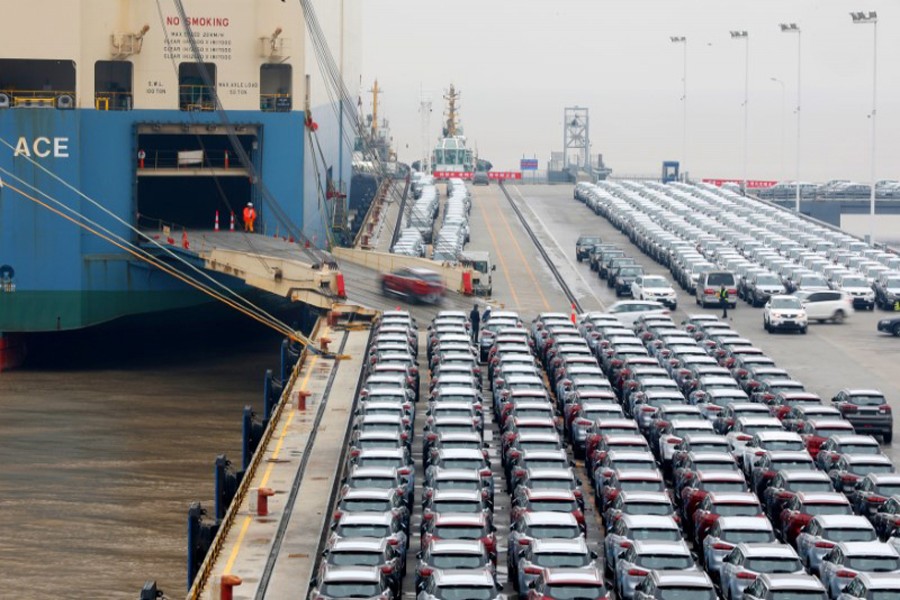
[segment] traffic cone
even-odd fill
[[[235,231],[235,216],[233,211],[231,212],[230,221],[230,231]]]
[[[576,308],[575,303],[571,303],[571,320],[573,324],[575,324],[577,319],[576,314]]]
[[[220,230],[219,217],[219,211],[217,210],[216,209],[215,214],[214,231],[218,231]]]

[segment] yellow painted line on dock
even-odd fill
[[[503,251],[500,246],[486,213],[482,202],[475,202],[481,212],[483,221],[486,225],[494,247],[494,253],[499,260],[503,272],[508,284],[509,290],[512,296],[517,309],[522,308],[515,290],[515,285],[511,277],[505,260]]]
[[[282,448],[288,429],[297,411],[291,411],[282,429],[270,462],[267,467],[259,487],[265,487],[271,474],[273,468]],[[243,541],[252,519],[252,515],[245,515],[238,537],[223,571],[223,575],[230,574],[238,555]],[[306,366],[306,373],[300,387],[301,390],[306,389],[308,383],[319,355],[313,355],[310,361]]]
[[[542,290],[542,286],[538,281],[525,256],[517,240],[517,238],[512,231],[511,227],[501,209],[498,213],[506,229],[518,255],[520,258],[527,272],[547,311],[551,311],[552,308],[545,295]]]

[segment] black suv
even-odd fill
[[[599,235],[583,234],[578,237],[576,244],[576,258],[578,262],[580,262],[589,256],[589,253],[592,247],[603,242],[602,241]]]

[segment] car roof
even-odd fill
[[[557,512],[538,511],[534,512],[525,513],[523,518],[528,525],[536,524],[551,525],[567,525],[578,524],[575,518],[571,513],[565,512]]]
[[[759,504],[759,500],[755,494],[751,492],[711,492],[709,495],[711,502],[715,503],[731,503],[754,504]]]
[[[693,586],[712,587],[712,583],[708,576],[705,572],[694,569],[686,570],[661,570],[651,572],[654,574],[659,586],[663,587],[688,585]]]
[[[349,537],[347,538],[337,538],[331,543],[329,547],[332,552],[353,551],[358,551],[381,552],[388,543],[387,538],[365,538]]]
[[[761,530],[772,531],[772,526],[768,519],[755,516],[723,516],[718,519],[718,523],[721,529],[750,530]]]
[[[579,584],[592,584],[605,586],[603,578],[598,569],[594,568],[574,568],[556,567],[544,569],[544,581],[552,585],[568,583]]]
[[[485,552],[484,543],[480,540],[466,540],[444,539],[439,539],[431,542],[429,549],[432,554],[449,553],[458,553],[481,554]]]
[[[339,581],[357,581],[361,580],[370,581],[380,581],[381,575],[380,570],[376,567],[346,566],[335,566],[329,565],[325,570],[324,581],[328,582]]]
[[[667,493],[658,491],[621,491],[619,496],[622,497],[624,502],[650,502],[671,504],[671,501]]]
[[[859,572],[857,576],[864,581],[866,588],[870,590],[874,589],[895,590],[900,589],[900,574],[892,572]]]
[[[787,544],[778,542],[772,543],[750,543],[742,542],[737,546],[745,556],[752,557],[764,556],[767,557],[798,557],[796,550],[791,546]]]
[[[679,527],[677,523],[672,516],[664,515],[623,515],[622,520],[626,526],[630,528],[639,527],[647,527],[661,529],[678,529]]]
[[[846,454],[842,456],[848,463],[855,464],[892,464],[890,457],[880,454]]]
[[[532,543],[533,553],[578,553],[582,554],[586,553],[588,549],[586,541],[583,537],[578,537],[573,539],[555,539],[551,538],[535,539]]]
[[[764,574],[760,575],[765,584],[768,589],[796,589],[822,591],[825,589],[821,581],[817,577],[805,573],[801,574]]]
[[[762,441],[774,441],[772,440],[782,441],[787,440],[802,441],[802,437],[796,432],[782,431],[763,431],[755,434]]]
[[[876,541],[872,541],[864,542],[841,542],[837,545],[842,551],[845,556],[898,556],[897,550],[891,545],[887,543]]]
[[[494,586],[494,579],[492,574],[486,569],[436,569],[432,576],[437,587],[464,585],[470,586],[474,585],[479,586]]]
[[[828,528],[832,527],[858,529],[873,529],[871,522],[865,517],[861,515],[817,515],[812,518],[817,521],[824,527]]]
[[[649,540],[645,541],[637,540],[632,542],[632,546],[638,554],[661,554],[684,555],[690,555],[690,550],[684,540],[672,541],[657,541]]]
[[[798,492],[797,496],[803,503],[822,504],[849,504],[849,501],[843,493],[839,492]]]

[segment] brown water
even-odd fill
[[[169,598],[183,596],[186,589],[186,512],[190,501],[200,500],[211,513],[214,457],[224,451],[235,464],[240,462],[241,409],[249,403],[261,412],[263,371],[278,367],[280,336],[246,322],[232,319],[214,327],[175,328],[171,331],[83,333],[44,340],[43,349],[25,370],[0,374],[0,598],[136,598],[145,580],[156,579]]]

